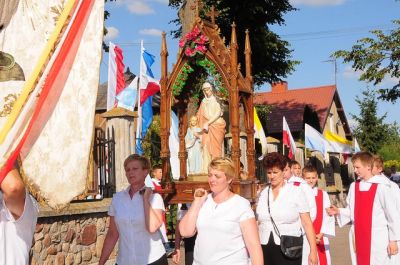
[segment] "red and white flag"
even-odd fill
[[[116,97],[118,95],[123,91],[125,87],[124,70],[125,67],[123,61],[123,54],[122,49],[118,46],[111,42],[109,44],[109,58],[108,79],[107,102],[107,111],[118,105],[118,101]]]
[[[286,121],[285,117],[283,117],[283,145],[287,146],[289,148],[289,152],[288,157],[291,159],[293,159],[295,154],[296,149],[296,145],[294,140],[292,136],[288,125]]]

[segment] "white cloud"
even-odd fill
[[[148,1],[136,0],[132,0],[134,1],[127,1],[126,4],[129,11],[134,14],[141,15],[146,15],[155,13],[154,9],[149,5]]]
[[[139,34],[143,35],[156,36],[161,36],[162,32],[161,30],[153,28],[150,28],[146,29],[141,29],[139,32]]]
[[[104,38],[105,41],[109,41],[114,39],[118,37],[119,33],[119,30],[117,28],[110,26],[111,27],[107,27],[107,31],[108,31]]]
[[[293,5],[300,5],[317,6],[332,6],[339,5],[343,4],[346,0],[290,0],[290,3]]]
[[[355,71],[351,66],[346,66],[343,72],[343,77],[347,79],[359,79],[362,74],[365,72],[360,70]],[[400,79],[395,77],[392,77],[388,75],[386,75],[384,79],[377,85],[380,87],[389,86],[393,86],[394,84],[398,84],[400,81]]]
[[[355,71],[351,66],[346,66],[343,72],[343,77],[347,79],[359,79],[360,76],[363,72],[359,70]]]

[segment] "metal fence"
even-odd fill
[[[97,181],[97,194],[99,194],[104,198],[111,198],[116,191],[115,180],[115,136],[114,129],[107,129],[107,132],[100,128],[95,128],[95,138],[93,151],[94,165],[94,180]]]

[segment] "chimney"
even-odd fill
[[[272,93],[283,93],[287,91],[288,91],[288,85],[286,81],[279,81],[281,82],[276,82],[272,83]]]

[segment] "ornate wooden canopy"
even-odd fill
[[[254,138],[253,99],[253,82],[251,62],[251,52],[249,32],[245,31],[245,76],[242,75],[238,61],[238,47],[235,22],[232,26],[232,30],[229,48],[225,44],[225,40],[221,37],[219,28],[215,23],[214,13],[212,9],[209,13],[211,21],[201,19],[197,12],[191,28],[208,38],[208,48],[200,54],[214,65],[220,76],[223,86],[226,90],[229,108],[229,131],[232,137],[231,158],[235,165],[235,178],[233,182],[233,190],[237,193],[244,195],[249,199],[255,197],[255,161]],[[161,60],[161,106],[160,110],[161,126],[161,158],[163,162],[163,178],[166,183],[166,190],[173,192],[172,202],[186,202],[192,200],[194,189],[198,187],[208,187],[207,182],[195,181],[189,181],[187,171],[187,153],[185,145],[185,136],[188,126],[188,104],[190,100],[190,95],[182,96],[176,96],[176,83],[189,63],[193,63],[193,58],[181,48],[172,71],[168,76],[167,61],[168,54],[165,31],[162,35]],[[171,119],[171,108],[173,104],[176,109],[179,122],[179,145],[180,181],[170,182],[170,161],[169,138]],[[247,148],[246,152],[249,177],[247,181],[239,181],[241,152],[240,146],[240,105],[244,111],[244,129],[247,136]]]

